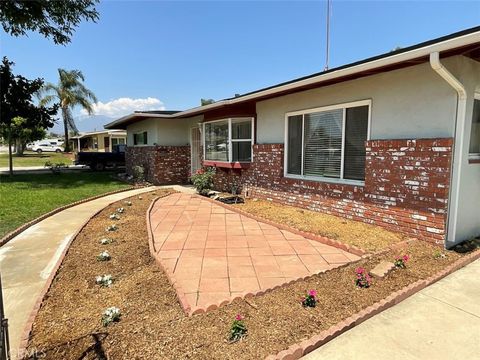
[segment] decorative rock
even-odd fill
[[[372,270],[370,272],[371,275],[377,278],[383,278],[389,272],[395,268],[395,265],[391,262],[385,261],[383,261],[380,263]]]

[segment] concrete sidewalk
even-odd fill
[[[477,260],[409,298],[397,305],[375,316],[326,344],[322,347],[302,358],[306,360],[357,360],[386,359],[390,360],[423,359],[447,360],[454,359],[471,360],[480,358],[480,260]]]
[[[107,196],[68,208],[32,226],[21,233],[0,248],[0,268],[1,272],[6,316],[9,321],[10,343],[13,359],[18,351],[19,342],[26,322],[38,297],[61,254],[72,236],[91,214],[116,201],[138,194],[154,190],[155,186],[141,189],[127,191]]]

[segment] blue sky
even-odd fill
[[[83,23],[77,30],[70,44],[62,47],[34,33],[26,37],[15,38],[1,32],[1,53],[16,63],[15,72],[31,78],[42,77],[47,81],[56,82],[58,68],[81,69],[86,77],[86,85],[94,91],[103,105],[98,107],[98,112],[113,116],[127,112],[137,107],[184,109],[199,105],[200,98],[221,99],[323,70],[325,60],[325,16],[326,6],[324,1],[189,1],[103,1],[98,7],[101,19],[96,23]],[[480,24],[480,1],[332,1],[330,68],[389,51],[398,46],[404,47]],[[128,98],[126,102],[110,102],[120,98]],[[133,99],[156,99],[149,101]]]

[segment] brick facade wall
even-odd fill
[[[366,176],[364,186],[340,184],[284,178],[283,173],[283,161],[284,149],[282,144],[253,145],[253,161],[248,169],[217,169],[215,181],[217,189],[231,192],[233,187],[252,197],[261,198],[377,225],[428,241],[439,242],[444,241],[453,139],[442,139],[392,140],[371,140],[366,143]]]
[[[133,167],[137,165],[143,166],[145,170],[145,179],[157,185],[178,184],[184,184],[188,182],[191,163],[190,162],[190,146],[142,146],[140,147],[126,147],[126,170],[128,174],[133,174]]]

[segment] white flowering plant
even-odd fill
[[[103,312],[102,317],[102,322],[103,326],[107,326],[113,322],[117,322],[120,320],[121,314],[120,309],[116,307],[109,307]]]
[[[103,238],[99,240],[100,244],[104,245],[111,244],[113,241],[113,239],[107,238]]]
[[[107,274],[102,276],[101,275],[96,277],[96,284],[100,285],[102,287],[109,287],[113,284],[114,280],[114,279],[111,274]]]
[[[111,214],[109,217],[111,220],[120,220],[120,216],[116,213]]]
[[[109,232],[115,231],[118,230],[118,226],[116,224],[112,224],[112,225],[107,226],[106,231]]]
[[[116,210],[117,213],[122,213],[126,210],[122,207],[118,208]]]
[[[110,253],[109,255],[108,251],[104,251],[102,252],[97,256],[97,260],[100,261],[109,261],[111,258]]]

